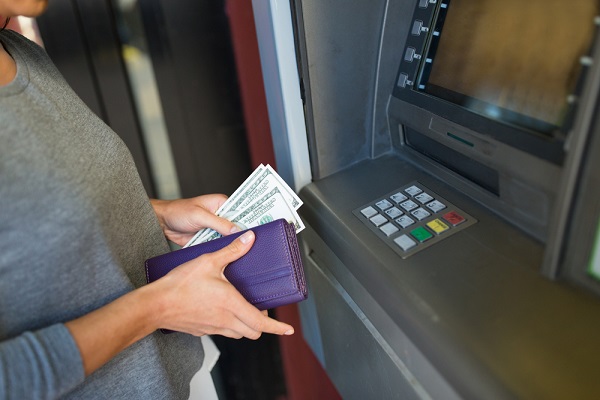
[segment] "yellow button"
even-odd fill
[[[427,223],[427,226],[438,235],[449,229],[448,225],[447,225],[440,220],[439,219],[435,219]]]

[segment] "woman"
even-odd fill
[[[223,234],[236,232],[236,225],[213,214],[226,198],[220,194],[172,201],[148,200],[128,150],[115,134],[82,103],[67,85],[41,48],[14,32],[3,29],[0,33],[0,242],[0,398],[127,398],[132,399],[187,398],[190,379],[202,364],[203,352],[198,335],[219,334],[235,338],[258,338],[262,333],[293,334],[292,326],[271,319],[247,302],[223,276],[225,266],[245,254],[253,244],[254,236],[250,231],[222,250],[186,263],[155,283],[145,285],[143,262],[147,258],[169,251],[166,239],[182,245],[200,228],[210,227]],[[0,15],[5,18],[20,15],[36,17],[46,8],[46,0],[0,0]],[[182,332],[166,335],[156,332],[159,327]]]

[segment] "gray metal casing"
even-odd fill
[[[570,195],[558,192],[567,183],[556,184],[581,164],[580,154],[560,165],[543,160],[392,97],[398,70],[416,1],[397,0],[348,2],[303,0],[295,3],[300,74],[305,91],[305,108],[313,181],[299,193],[306,204],[299,210],[308,227],[300,236],[309,285],[309,300],[300,304],[303,334],[344,398],[352,399],[377,398],[591,398],[600,391],[594,370],[600,366],[600,346],[595,343],[600,334],[600,300],[592,293],[566,281],[551,281],[541,273],[547,251],[545,242],[553,243],[555,210],[565,214]],[[403,261],[352,214],[352,210],[415,179],[473,215],[478,223]],[[422,134],[498,172],[500,184],[499,196],[493,195],[467,179],[404,145],[404,130],[416,129]],[[474,149],[465,149],[438,134],[450,126],[481,145]],[[594,110],[597,85],[593,82],[584,98],[583,115]],[[592,120],[580,117],[579,129],[591,132]]]

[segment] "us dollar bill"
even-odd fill
[[[242,210],[245,210],[249,205],[253,203],[263,195],[272,191],[273,189],[278,188],[282,196],[284,196],[286,202],[296,211],[303,203],[294,192],[286,185],[282,185],[281,181],[276,178],[280,177],[269,167],[260,173],[248,188],[249,189],[234,200],[231,205],[221,212],[220,216],[227,218],[238,213]]]
[[[249,191],[257,177],[267,168],[261,163],[240,186],[236,190],[219,208],[216,212],[216,215],[222,215],[230,209],[233,204],[237,202],[240,197],[245,195]]]
[[[282,218],[295,226],[297,233],[304,229],[305,227],[298,214],[294,208],[290,206],[285,196],[281,191],[279,187],[275,187],[263,197],[257,200],[234,216],[231,220],[243,229],[247,229]]]
[[[261,164],[236,190],[223,204],[216,212],[216,214],[237,224],[242,230],[251,228],[276,219],[283,218],[295,225],[297,234],[305,228],[296,210],[304,203],[270,165]],[[184,247],[205,242],[220,237],[219,233],[209,228],[205,228],[197,233]]]
[[[279,187],[275,187],[268,193],[231,218],[230,220],[235,223],[243,230],[248,229],[282,218],[290,223],[294,224],[297,233],[303,230],[305,226],[296,211],[287,202]],[[189,245],[197,244],[216,239],[223,235],[213,230],[208,234],[198,239]]]
[[[219,207],[215,213],[218,216],[223,217],[224,214],[228,214],[232,204],[236,202],[238,198],[248,192],[249,189],[252,185],[256,178],[266,167],[261,163],[250,175],[223,204]],[[197,244],[203,242],[206,237],[215,231],[209,228],[204,228],[196,233],[194,237],[183,247],[187,247],[193,244]]]

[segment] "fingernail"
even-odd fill
[[[231,228],[230,233],[235,233],[240,231],[239,227],[235,225]]]
[[[251,241],[254,235],[252,231],[249,231],[240,236],[240,241],[245,244]]]
[[[291,329],[287,331],[283,334],[286,335],[291,335],[295,332],[293,331],[295,330]]]

